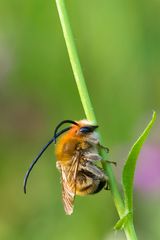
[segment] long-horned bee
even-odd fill
[[[102,146],[99,141],[98,135],[95,131],[98,126],[93,124],[87,120],[74,121],[70,120],[65,120],[59,123],[55,129],[53,137],[41,151],[34,161],[32,163],[24,178],[24,191],[26,194],[26,187],[28,178],[31,171],[33,167],[38,160],[51,143],[53,142],[56,144],[55,149],[56,160],[56,165],[61,174],[62,191],[62,195],[65,213],[69,215],[73,213],[74,201],[76,195],[85,195],[97,193],[107,186],[108,179],[101,168],[96,165],[96,161],[103,160],[99,154],[99,149],[103,148],[108,152],[108,148]],[[70,126],[59,131],[59,129],[62,125],[67,123],[71,124]]]

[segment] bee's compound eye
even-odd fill
[[[94,131],[98,126],[87,126],[85,127],[81,127],[80,130],[81,133],[90,133]]]
[[[91,129],[88,127],[82,127],[81,129],[80,127],[80,132],[83,133],[87,133],[91,132]]]

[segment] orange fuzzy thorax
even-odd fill
[[[84,136],[76,135],[76,132],[82,127],[87,125],[91,125],[91,123],[86,120],[82,120],[78,122],[79,126],[75,125],[72,125],[71,129],[67,132],[62,135],[58,140],[55,146],[55,151],[56,159],[62,163],[63,162],[64,164],[68,162],[73,156],[77,145],[82,143],[83,142],[85,137]]]

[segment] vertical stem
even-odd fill
[[[92,105],[90,100],[89,95],[85,81],[81,67],[76,48],[68,17],[65,5],[64,0],[55,0],[56,2],[57,7],[63,32],[71,64],[73,72],[80,96],[81,101],[86,115],[87,119],[95,123],[96,123],[96,119]],[[106,173],[109,178],[110,185],[112,194],[118,213],[121,218],[124,216],[124,205],[122,199],[118,190],[117,184],[112,170],[111,166],[105,162],[103,162],[103,167]],[[124,228],[125,233],[128,240],[136,240],[136,234],[133,225],[132,219],[128,222]],[[102,154],[103,160],[107,157],[105,153]]]
[[[75,79],[78,89],[80,96],[81,101],[86,115],[87,119],[95,123],[96,123],[96,120],[91,102],[89,96],[84,78],[79,59],[76,49],[75,43],[74,40],[69,21],[68,16],[66,10],[65,4],[63,0],[56,0],[57,7],[64,36],[68,52],[71,65]]]
[[[126,235],[127,240],[137,240],[137,238],[133,223],[133,219],[131,218],[128,222],[124,228],[124,231]]]

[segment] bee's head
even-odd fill
[[[93,123],[85,119],[83,120],[77,121],[69,120],[65,120],[58,124],[56,128],[55,127],[54,137],[54,141],[56,144],[56,139],[62,134],[67,131],[72,135],[76,135],[83,136],[88,135],[94,132],[97,127],[98,129],[98,126],[93,124]],[[65,123],[71,123],[71,127],[70,125],[69,127],[62,129],[60,132],[59,129],[63,124],[67,124]]]
[[[90,121],[86,120],[82,120],[76,123],[78,123],[78,128],[77,126],[74,128],[77,128],[77,135],[83,135],[83,136],[91,134],[95,131],[96,127],[97,129],[98,127],[97,125],[93,125]]]

